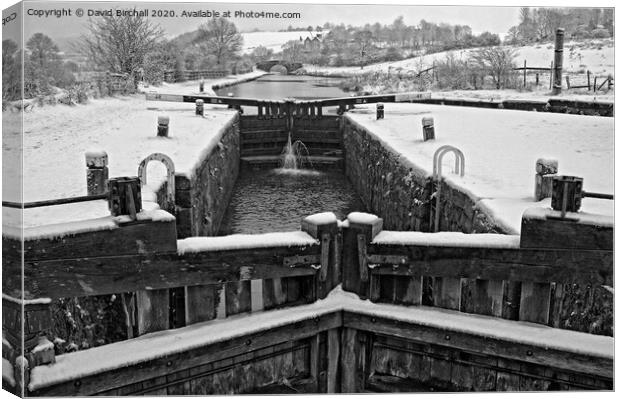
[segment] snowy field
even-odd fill
[[[588,69],[595,75],[605,75],[614,73],[614,40],[609,39],[582,43],[574,42],[566,42],[564,48],[564,60],[563,69],[569,72],[577,72]],[[432,66],[435,61],[444,60],[448,54],[452,54],[458,59],[465,59],[477,48],[440,52],[406,59],[398,61],[378,63],[369,65],[363,68],[357,67],[339,67],[303,66],[310,73],[318,73],[326,75],[340,75],[357,74],[377,71],[386,72],[391,71],[395,73],[399,71],[403,73],[410,72],[418,72]],[[535,44],[527,46],[507,46],[515,51],[516,55],[515,62],[518,67],[522,67],[525,59],[529,67],[549,67],[554,55],[553,44]]]
[[[348,113],[354,121],[375,134],[382,141],[420,168],[431,174],[433,154],[440,146],[448,144],[457,147],[465,154],[465,176],[461,178],[453,174],[454,162],[452,155],[445,156],[443,171],[448,183],[469,194],[474,199],[478,207],[487,211],[498,224],[513,234],[519,234],[522,214],[529,207],[550,207],[550,198],[536,203],[533,198],[534,190],[535,163],[538,158],[556,158],[559,162],[559,174],[584,177],[584,190],[610,194],[614,192],[613,145],[614,123],[613,118],[504,110],[492,110],[476,108],[417,104],[385,104],[385,119],[375,120],[375,106],[362,106]],[[613,201],[585,198],[581,210],[586,213],[613,216]],[[425,116],[434,116],[436,140],[423,142],[421,118]]]

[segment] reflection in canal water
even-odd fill
[[[224,88],[217,90],[216,93],[221,96],[228,96],[230,92],[236,97],[276,100],[282,100],[286,98],[294,98],[300,100],[321,99],[339,97],[346,97],[350,95],[337,87],[341,79],[333,78],[316,77],[306,76],[272,74],[274,75],[267,75],[255,80]]]

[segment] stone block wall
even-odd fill
[[[345,117],[343,121],[343,143],[345,159],[345,173],[366,206],[368,212],[373,213],[384,219],[384,230],[405,230],[428,231],[431,194],[432,187],[430,178],[424,171],[398,155],[362,127]]]
[[[230,200],[239,171],[240,158],[239,143],[240,134],[239,130],[239,117],[237,113],[222,129],[217,143],[196,168],[192,176],[175,175],[175,215],[177,219],[177,231],[178,239],[193,236],[210,236],[217,235],[221,222]],[[165,204],[166,183],[157,192],[158,204],[163,208]]]
[[[435,189],[430,174],[403,157],[363,127],[345,116],[343,122],[343,142],[345,157],[345,172],[366,206],[367,211],[384,218],[384,230],[417,231],[429,232],[433,230],[430,221],[431,203]],[[466,194],[442,182],[439,208],[440,212],[439,231],[459,231],[467,233],[506,233],[503,229],[495,224],[485,213],[477,209],[474,201]]]
[[[467,233],[491,233],[508,234],[503,228],[494,223],[492,219],[482,211],[477,208],[474,200],[467,194],[443,182],[441,187],[441,191],[439,205],[439,231],[457,231]]]

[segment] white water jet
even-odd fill
[[[299,140],[292,142],[291,135],[289,131],[288,139],[287,143],[282,153],[282,170],[301,170],[305,165],[309,165],[311,168],[311,163],[309,160],[309,153],[307,148],[304,143]]]

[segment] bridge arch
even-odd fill
[[[267,60],[269,61],[264,61],[256,63],[256,68],[262,70],[266,72],[270,72],[273,67],[277,65],[280,65],[287,69],[287,74],[303,67],[303,64],[298,62],[290,62],[282,60]]]

